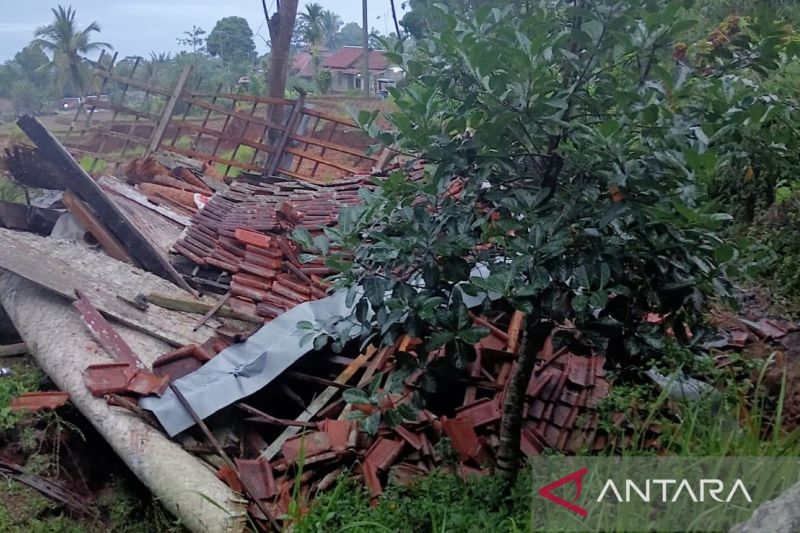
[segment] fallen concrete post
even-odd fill
[[[246,523],[246,502],[218,479],[210,469],[162,434],[125,409],[111,407],[101,398],[93,397],[84,384],[83,371],[89,364],[111,362],[110,358],[92,338],[76,311],[67,300],[9,272],[0,270],[0,300],[20,334],[26,341],[31,354],[40,366],[62,390],[69,392],[72,402],[103,436],[131,470],[151,491],[167,509],[180,519],[193,532],[234,533],[243,531]],[[160,353],[170,351],[167,344],[134,330],[114,324],[120,335],[149,366]]]

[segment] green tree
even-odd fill
[[[324,21],[324,9],[319,3],[310,3],[305,6],[305,10],[297,15],[299,28],[303,39],[308,46],[313,47],[318,46],[322,43],[324,36],[323,19]]]
[[[329,10],[325,10],[322,15],[322,21],[321,23],[323,38],[322,42],[325,47],[331,50],[338,47],[338,33],[343,24],[343,23],[339,15]]]
[[[338,33],[337,36],[337,42],[343,46],[359,46],[362,44],[363,36],[363,31],[360,25],[354,22],[351,22],[344,25]]]
[[[206,33],[206,31],[200,27],[193,25],[191,30],[182,31],[182,37],[175,38],[179,45],[191,48],[192,53],[204,52],[205,48],[205,38],[203,37]]]
[[[64,86],[67,76],[71,77],[72,83],[80,95],[85,95],[86,91],[84,76],[81,71],[81,66],[86,60],[84,56],[91,52],[103,49],[112,49],[110,44],[102,42],[91,42],[92,34],[101,32],[101,27],[94,21],[81,30],[78,26],[76,20],[76,12],[71,6],[66,8],[60,6],[51,10],[55,18],[53,22],[36,30],[36,38],[32,44],[51,54],[51,61],[58,73],[57,82],[57,89],[61,90]]]
[[[252,62],[256,59],[256,49],[253,37],[253,32],[244,18],[236,16],[231,16],[220,19],[209,34],[206,40],[206,50],[212,56],[219,57],[224,64]]]
[[[718,233],[730,216],[716,212],[706,193],[706,176],[724,168],[744,145],[717,142],[748,120],[737,111],[745,108],[755,80],[797,56],[797,39],[783,24],[764,21],[741,39],[727,39],[725,46],[699,46],[687,51],[683,38],[693,25],[681,3],[604,0],[579,5],[566,1],[478,7],[469,17],[443,6],[434,11],[439,30],[409,56],[391,56],[408,72],[407,86],[391,91],[399,111],[390,116],[395,132],[376,134],[385,143],[426,160],[423,179],[410,182],[400,170],[362,196],[363,205],[342,211],[338,227],[314,238],[300,230],[294,236],[306,248],[327,255],[332,248],[349,252],[329,254],[329,264],[342,272],[336,286],[347,288],[353,316],[316,326],[315,346],[330,335],[338,348],[357,330],[363,342],[393,344],[402,334],[423,340],[423,346],[399,358],[394,381],[385,384],[385,393],[404,393],[407,379],[416,379],[413,391],[418,406],[450,376],[457,376],[475,356],[474,344],[489,331],[473,325],[465,301],[474,298],[480,312],[517,310],[526,314],[521,347],[506,389],[497,468],[507,482],[518,472],[521,408],[535,359],[545,343],[569,347],[575,353],[604,352],[610,364],[627,368],[682,363],[664,360],[674,342],[690,349],[703,341],[704,309],[710,295],[723,298],[731,293],[724,274],[732,273],[737,250]],[[409,414],[388,409],[368,418],[372,430],[383,415],[390,424]],[[360,120],[369,130],[378,113],[361,112]],[[450,372],[434,371],[448,364]]]

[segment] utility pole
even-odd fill
[[[363,55],[362,78],[362,86],[365,97],[370,97],[369,80],[369,34],[368,23],[367,0],[362,0],[363,30]]]

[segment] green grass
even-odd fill
[[[68,514],[62,507],[14,480],[0,476],[0,533],[95,533],[108,532],[121,533],[182,532],[186,530],[153,498],[151,493],[119,462],[104,467],[114,472],[90,504],[101,518],[100,521]],[[69,436],[79,443],[87,442],[82,430],[76,424],[84,421],[80,418],[74,423],[68,421],[75,416],[65,416],[63,411],[22,414],[13,412],[9,408],[11,401],[22,393],[40,389],[45,376],[36,366],[22,359],[5,359],[1,363],[12,368],[15,374],[0,379],[0,446],[8,445],[24,458],[25,470],[57,481],[67,465],[61,462],[73,452],[65,447]]]
[[[492,476],[480,477],[474,476],[466,480],[445,471],[438,471],[421,479],[410,488],[389,486],[376,507],[371,507],[369,494],[363,486],[342,478],[335,488],[318,496],[303,519],[293,528],[297,533],[360,532],[434,532],[438,533],[464,531],[526,531],[530,522],[531,481],[527,468],[518,478],[509,497],[503,497],[498,478]]]
[[[743,380],[723,379],[724,373],[719,374],[721,393],[716,399],[675,402],[665,392],[652,385],[619,386],[600,404],[601,427],[612,428],[611,416],[615,413],[626,412],[627,433],[633,437],[631,447],[625,450],[625,455],[653,455],[654,451],[644,447],[646,428],[656,425],[661,429],[659,455],[689,457],[800,456],[800,428],[788,434],[776,430],[781,424],[781,406],[786,393],[786,379],[776,398],[770,398],[762,384],[766,369],[772,361],[762,361],[751,384]],[[498,478],[492,476],[471,478],[466,481],[444,470],[439,470],[408,488],[389,485],[375,508],[371,504],[369,495],[364,487],[343,477],[333,489],[316,497],[306,515],[296,524],[295,531],[304,533],[339,532],[417,532],[530,531],[532,495],[530,469],[522,469],[509,497],[502,497]],[[609,449],[598,455],[612,455],[616,452]],[[743,398],[748,398],[747,409],[743,409]]]

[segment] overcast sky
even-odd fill
[[[209,32],[220,18],[235,15],[245,18],[256,36],[255,41],[260,53],[266,52],[265,40],[268,36],[260,0],[64,0],[60,2],[47,0],[0,0],[0,62],[10,59],[33,38],[35,29],[50,22],[53,17],[50,10],[59,4],[72,6],[77,12],[78,23],[82,26],[95,20],[101,25],[102,33],[95,39],[111,43],[122,57],[129,55],[147,56],[151,52],[175,52],[181,49],[175,42],[182,31],[197,25]],[[368,0],[370,27],[384,33],[393,29],[389,0]],[[343,21],[362,23],[361,0],[315,0],[323,6],[339,14]],[[275,0],[266,0],[272,14]],[[400,12],[403,0],[395,0],[397,8]],[[300,10],[309,0],[300,0]]]

